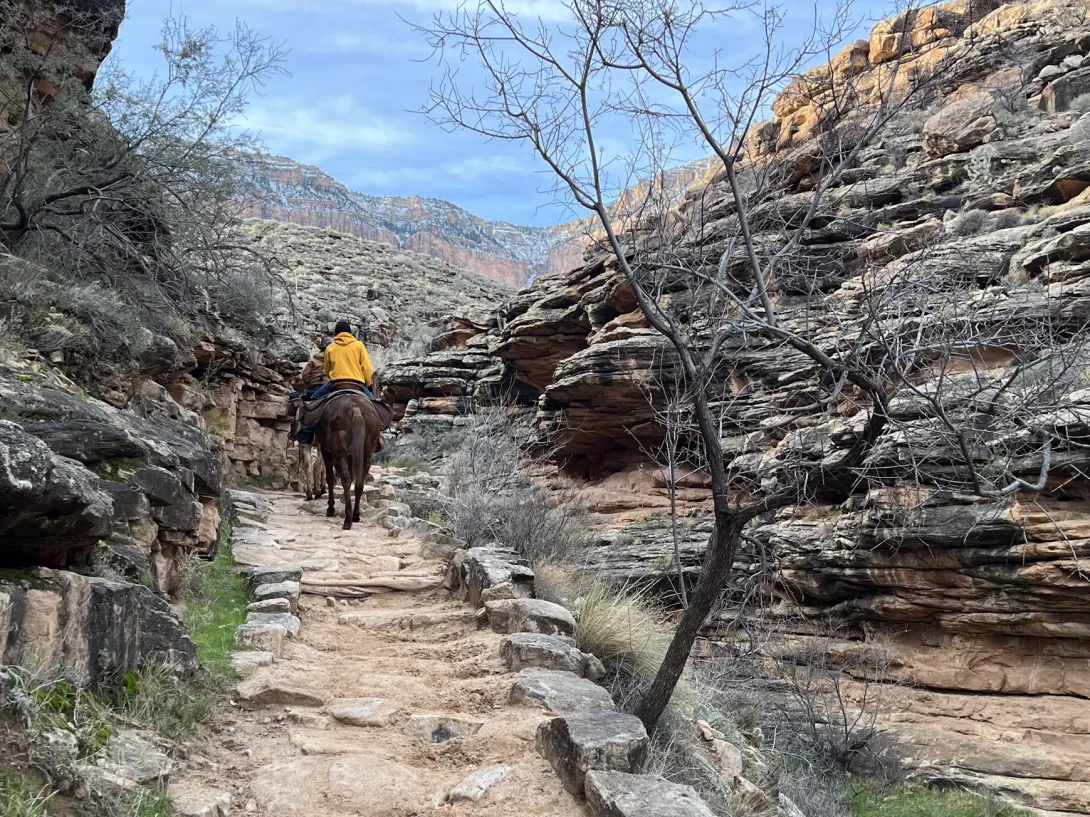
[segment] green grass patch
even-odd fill
[[[231,653],[237,650],[234,641],[235,630],[246,620],[246,608],[252,599],[248,585],[238,573],[234,563],[230,540],[231,536],[230,513],[222,513],[219,545],[216,559],[208,565],[199,590],[195,596],[187,601],[185,619],[197,649],[199,667],[212,678],[222,681],[233,681],[236,676],[230,661]]]
[[[982,795],[963,790],[904,784],[887,788],[867,787],[852,794],[851,805],[853,817],[1029,817],[1029,813],[1004,803],[993,795]]]
[[[44,787],[34,783],[20,773],[8,769],[0,768],[0,813],[6,817],[46,817],[48,804],[55,793]]]

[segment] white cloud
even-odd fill
[[[411,146],[419,140],[418,132],[362,109],[350,94],[343,94],[317,106],[309,107],[286,100],[277,100],[253,105],[238,123],[240,127],[253,131],[278,153],[301,149],[312,151],[316,149],[324,155],[343,150],[365,152],[395,152]]]

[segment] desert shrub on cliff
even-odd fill
[[[155,333],[188,344],[190,328],[202,322],[225,322],[259,332],[278,278],[267,258],[238,245],[231,232],[243,164],[254,140],[233,126],[250,93],[279,68],[280,50],[242,25],[226,37],[211,29],[193,32],[180,18],[166,22],[159,51],[163,70],[151,80],[140,80],[114,65],[95,74],[98,59],[85,52],[87,41],[112,39],[122,4],[93,4],[58,16],[49,5],[0,0],[0,77],[24,77],[23,83],[0,79],[0,113],[8,124],[0,151],[0,274],[13,328],[26,344],[62,359],[86,381],[104,364],[134,364]]]
[[[446,468],[447,492],[445,511],[455,535],[471,546],[497,542],[516,550],[533,564],[549,560],[564,562],[578,558],[578,554],[589,542],[586,525],[586,515],[573,492],[560,485],[550,487],[533,483],[531,476],[542,461],[542,454],[534,449],[532,431],[524,423],[515,422],[503,409],[478,413],[469,417],[461,444],[451,457]]]

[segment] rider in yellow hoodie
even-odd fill
[[[336,324],[334,341],[325,349],[324,368],[330,382],[317,391],[314,397],[320,397],[332,391],[332,384],[341,381],[351,381],[359,383],[368,397],[373,397],[370,390],[374,373],[373,367],[366,346],[352,334],[351,326],[348,321],[340,321]]]

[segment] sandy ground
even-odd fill
[[[275,664],[258,669],[252,678],[286,679],[323,690],[335,699],[381,698],[398,710],[389,723],[376,727],[345,726],[328,715],[325,707],[232,705],[187,747],[188,754],[171,787],[209,801],[222,792],[231,794],[231,814],[396,817],[436,813],[447,815],[575,817],[585,815],[583,804],[563,790],[549,765],[534,751],[534,731],[544,712],[507,703],[512,678],[498,660],[499,635],[477,629],[471,610],[448,591],[395,592],[329,606],[325,597],[304,594],[301,604],[302,632]],[[265,531],[280,547],[274,552],[246,552],[250,561],[304,563],[306,576],[337,578],[388,573],[395,560],[401,574],[441,576],[447,565],[419,557],[420,543],[365,522],[344,533],[339,518],[331,520],[303,512],[301,496],[269,493],[274,506]],[[476,734],[439,741],[405,732],[406,723],[414,713],[483,722]],[[471,773],[502,765],[511,770],[477,802],[444,803],[448,791]]]

